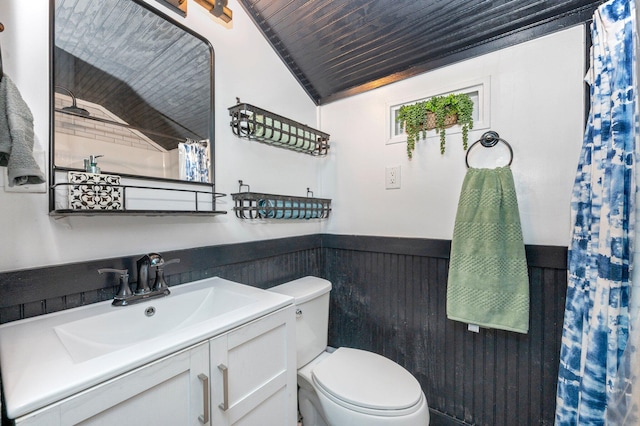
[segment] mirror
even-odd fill
[[[213,183],[213,50],[208,41],[137,0],[51,0],[53,20],[53,117],[54,127],[51,153],[53,171],[87,171],[86,159],[97,156],[97,167],[105,174]]]

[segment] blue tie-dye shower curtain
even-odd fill
[[[635,0],[615,0],[606,2],[597,9],[591,26],[593,45],[591,55],[591,68],[586,79],[590,85],[591,106],[571,202],[573,228],[568,260],[569,267],[567,296],[562,338],[556,412],[556,425],[604,425],[608,399],[612,393],[613,382],[628,338],[629,328],[629,295],[634,233],[635,180],[634,171],[637,124],[634,39],[635,35]]]
[[[197,182],[210,183],[210,177],[209,140],[196,141],[196,140],[187,139],[185,143],[178,143],[179,163],[179,179],[184,180]]]

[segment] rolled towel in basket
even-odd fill
[[[322,204],[315,202],[306,202],[300,203],[296,201],[287,201],[267,199],[262,199],[258,201],[258,213],[262,218],[281,219],[304,219],[321,218]]]
[[[315,138],[311,133],[300,128],[283,123],[281,121],[260,115],[256,115],[255,118],[256,125],[255,126],[254,136],[263,140],[298,148],[305,150],[315,149],[311,142]]]

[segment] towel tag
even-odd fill
[[[468,324],[468,331],[475,332],[475,333],[479,333],[479,329],[480,329],[479,325],[473,324]]]

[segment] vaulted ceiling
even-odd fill
[[[315,103],[320,105],[422,73],[435,68],[518,43],[589,20],[602,0],[250,0],[238,0],[280,57]],[[210,73],[211,62],[208,44],[159,17],[143,2],[127,0],[50,0],[55,7],[55,84],[70,90],[81,99],[105,106],[133,126],[158,131],[170,137],[166,142],[167,149],[175,148],[176,140],[186,137],[200,139],[208,137],[210,128]],[[170,61],[175,64],[181,61],[189,66],[163,66]],[[177,79],[170,83],[156,83],[170,77]]]
[[[324,0],[238,0],[281,58],[309,95],[319,105],[412,76],[438,67],[521,42],[589,20],[601,0]]]

